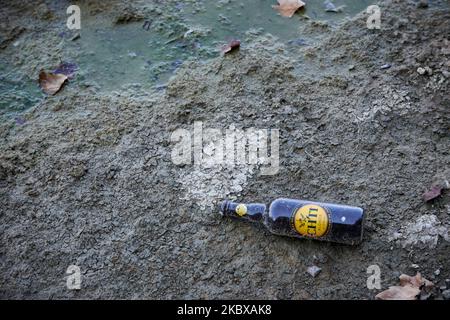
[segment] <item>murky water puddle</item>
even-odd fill
[[[107,20],[85,18],[78,45],[74,49],[79,51],[77,58],[80,69],[85,71],[84,76],[104,90],[116,90],[128,87],[143,88],[162,87],[182,63],[190,59],[203,61],[219,55],[221,45],[234,38],[242,39],[247,31],[252,30],[261,34],[270,33],[286,44],[299,45],[307,45],[307,36],[299,34],[299,25],[304,22],[302,15],[314,19],[337,23],[360,12],[375,1],[372,0],[338,0],[332,1],[336,8],[342,8],[342,12],[326,12],[324,1],[309,1],[305,10],[302,10],[291,18],[281,17],[271,6],[277,2],[272,0],[239,1],[233,0],[217,1],[169,2],[170,7],[165,9],[174,17],[164,28],[159,29],[152,27],[152,21],[144,20],[140,22],[115,25]]]
[[[41,101],[44,95],[36,83],[31,81],[26,75],[23,75],[16,71],[10,68],[9,64],[1,58],[0,61],[0,121],[4,118],[15,118],[17,123],[20,124],[25,120],[19,115],[24,111]]]
[[[308,1],[305,9],[299,11],[291,18],[282,17],[272,7],[277,0],[254,0],[250,1],[224,0],[212,1],[206,0],[194,1],[168,1],[165,5],[163,15],[164,25],[157,25],[150,18],[137,22],[121,24],[114,24],[110,17],[102,16],[102,14],[90,15],[89,10],[80,5],[82,13],[82,28],[80,32],[80,38],[74,41],[66,41],[67,62],[76,63],[79,67],[76,77],[71,85],[86,85],[93,86],[104,92],[118,91],[129,88],[148,92],[152,89],[162,89],[168,80],[184,62],[191,59],[203,62],[220,54],[220,47],[232,38],[243,39],[248,31],[258,34],[271,34],[292,47],[308,45],[308,35],[299,34],[299,26],[305,23],[306,16],[314,20],[324,20],[332,24],[336,24],[366,9],[375,0],[332,0],[335,7],[343,10],[339,12],[326,12],[324,1]],[[18,81],[21,77],[5,67],[0,69],[0,91],[2,98],[0,104],[0,117],[6,115],[15,116],[44,97],[34,81]],[[153,1],[143,1],[151,6]]]

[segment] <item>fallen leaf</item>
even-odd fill
[[[412,285],[410,286],[416,287],[420,289],[425,288],[429,289],[429,288],[433,287],[434,284],[430,281],[422,277],[420,273],[419,272],[413,277],[403,274],[399,277],[401,286]]]
[[[442,187],[438,185],[435,185],[431,187],[430,190],[426,191],[423,195],[423,199],[427,202],[428,202],[440,196],[442,191]]]
[[[399,278],[400,282],[400,286],[391,286],[386,290],[381,292],[375,296],[376,299],[387,300],[417,300],[419,295],[421,294],[422,290],[426,291],[434,286],[432,282],[422,277],[420,273],[418,273],[413,277],[403,274]]]
[[[68,62],[64,62],[60,64],[57,69],[55,69],[53,73],[56,74],[61,74],[66,75],[69,79],[73,78],[78,68],[77,64]]]
[[[376,299],[385,300],[416,300],[418,295],[421,293],[420,289],[408,285],[406,286],[392,286],[388,289],[380,293],[375,296]]]
[[[66,75],[62,74],[58,74],[48,73],[44,71],[41,71],[39,75],[39,84],[45,93],[52,95],[56,94],[61,88],[68,78]]]
[[[225,54],[231,52],[232,50],[240,47],[240,40],[233,39],[235,40],[232,40],[226,45],[222,48],[222,53]]]
[[[300,0],[278,0],[279,5],[273,5],[272,7],[280,12],[281,15],[287,17],[292,17],[295,12],[299,9],[305,6],[305,3]]]

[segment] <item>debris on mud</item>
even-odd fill
[[[426,71],[423,67],[418,67],[417,69],[417,73],[421,75],[423,75],[427,72]]]
[[[309,267],[308,266],[307,271],[311,276],[315,278],[321,271],[322,270],[321,268],[314,265]]]
[[[437,198],[442,195],[443,190],[450,189],[450,169],[440,173],[436,174],[433,179],[433,182],[431,186],[422,196],[424,200],[424,201],[428,202],[433,200]]]
[[[426,214],[419,217],[415,222],[411,222],[402,227],[400,231],[392,233],[394,234],[388,240],[399,244],[404,248],[412,248],[416,247],[421,248],[427,248],[431,249],[436,247],[441,236],[445,241],[450,241],[448,230],[449,232],[449,227],[441,223],[435,215]]]
[[[414,277],[403,274],[399,277],[400,281],[400,286],[392,286],[376,295],[375,299],[386,300],[416,300],[420,297],[422,297],[422,292],[424,297],[429,297],[430,295],[429,291],[433,288],[434,284],[430,281],[422,277],[420,273],[417,273]]]
[[[423,194],[423,197],[426,202],[428,202],[440,196],[442,191],[442,187],[438,185],[434,185],[427,191]]]
[[[63,62],[52,72],[55,74],[62,74],[67,76],[69,78],[67,79],[72,79],[75,75],[75,74],[78,69],[78,68],[77,64],[68,62]]]

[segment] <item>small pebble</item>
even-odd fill
[[[437,277],[440,273],[440,269],[438,269],[434,271],[434,273]]]
[[[321,271],[321,268],[320,268],[316,266],[310,266],[312,267],[308,267],[307,271],[312,277],[316,277]]]
[[[417,264],[412,264],[411,267],[415,269],[419,269],[421,267]]]
[[[446,285],[449,290],[450,288],[450,279],[446,279],[445,282]]]
[[[423,75],[427,72],[426,71],[424,68],[420,67],[417,69],[417,73],[421,74],[419,75]]]
[[[391,68],[391,64],[385,64],[381,66],[380,69],[382,69],[382,70]]]
[[[448,289],[442,292],[443,299],[444,298],[446,300],[450,300],[450,290]]]

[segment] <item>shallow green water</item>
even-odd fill
[[[4,118],[16,118],[17,123],[20,124],[25,120],[19,116],[22,112],[38,103],[44,96],[37,84],[37,81],[31,81],[28,76],[21,74],[13,69],[11,67],[5,60],[0,59],[0,121]]]
[[[166,9],[169,17],[167,24],[162,28],[157,28],[152,24],[147,31],[144,25],[146,20],[122,25],[113,25],[111,21],[94,18],[85,15],[80,39],[76,41],[74,49],[80,53],[75,57],[80,67],[82,79],[92,82],[104,90],[116,90],[128,87],[143,88],[162,87],[182,63],[189,59],[203,61],[219,55],[221,45],[232,39],[243,39],[247,30],[259,34],[269,33],[279,38],[281,42],[293,45],[308,45],[308,35],[299,34],[299,27],[305,20],[305,15],[312,19],[325,20],[335,24],[362,11],[375,1],[369,0],[334,0],[335,7],[344,6],[343,11],[338,13],[325,11],[323,1],[309,1],[305,10],[300,10],[291,18],[282,17],[271,6],[277,2],[272,0],[238,1],[234,0],[216,1],[205,0],[189,2],[171,2]]]
[[[248,30],[255,29],[265,33],[269,33],[279,38],[284,42],[295,39],[302,36],[299,32],[299,25],[304,23],[304,17],[308,17],[314,20],[322,20],[334,24],[341,22],[346,18],[351,17],[367,8],[371,4],[375,2],[372,0],[335,0],[331,2],[338,8],[342,6],[342,12],[325,12],[324,0],[308,1],[304,9],[299,9],[292,18],[288,18],[280,16],[277,11],[272,8],[272,5],[278,4],[276,0],[264,0],[242,1],[231,0],[227,1],[201,1],[204,5],[205,10],[194,14],[189,9],[189,7],[185,9],[189,21],[212,27],[212,36],[219,39],[236,36],[241,36]]]
[[[80,4],[82,15],[81,37],[73,42],[69,39],[74,35],[63,26],[60,35],[64,40],[65,62],[75,63],[79,67],[75,78],[69,82],[69,86],[92,86],[107,92],[129,88],[140,89],[135,92],[150,92],[150,89],[163,89],[168,80],[186,60],[192,59],[202,62],[219,55],[221,46],[231,39],[242,39],[242,47],[246,46],[247,33],[258,34],[271,34],[293,49],[297,46],[310,46],[308,35],[300,34],[299,27],[306,22],[306,17],[315,20],[324,20],[332,24],[337,24],[367,8],[375,0],[333,0],[336,7],[344,6],[342,13],[325,12],[323,0],[315,1],[308,1],[305,9],[300,10],[291,18],[282,17],[271,7],[278,2],[274,0],[254,0],[250,1],[224,0],[187,0],[185,1],[167,1],[158,18],[160,24],[148,18],[138,22],[122,24],[114,24],[110,16],[100,14],[92,15],[88,8]],[[19,117],[18,123],[22,122],[20,113],[42,100],[45,95],[40,90],[36,81],[15,71],[10,65],[5,57],[0,57],[0,118]],[[143,1],[152,7],[155,1]],[[143,25],[147,20],[151,21],[150,25]],[[48,70],[54,66],[41,66]]]

